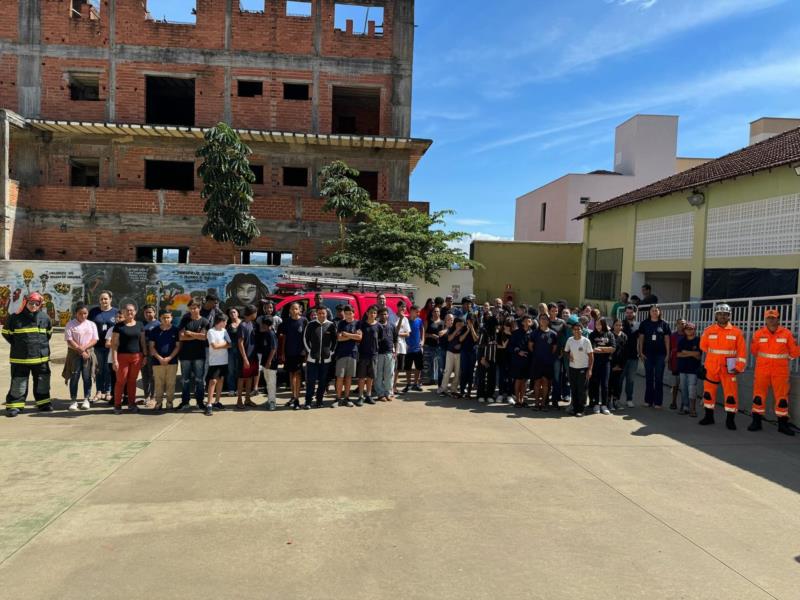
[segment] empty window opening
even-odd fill
[[[194,176],[195,166],[193,162],[157,160],[145,160],[145,189],[157,190],[161,189],[168,190],[190,191],[194,189]]]
[[[265,12],[265,0],[239,0],[239,4],[240,12]]]
[[[185,247],[163,247],[137,246],[136,251],[136,262],[159,263],[182,264],[188,263],[189,248]]]
[[[380,127],[380,89],[372,88],[359,88],[333,87],[332,134],[378,135]]]
[[[378,200],[378,172],[372,171],[360,171],[359,175],[355,179],[356,183],[362,188],[368,192],[371,200]]]
[[[545,231],[546,227],[547,205],[547,203],[542,203],[541,207],[540,220],[540,231]]]
[[[283,98],[286,100],[309,100],[309,84],[285,83],[283,85]]]
[[[283,186],[302,187],[307,187],[308,183],[308,168],[288,167],[283,167]]]
[[[264,165],[255,165],[251,164],[250,168],[255,178],[252,185],[264,185]]]
[[[173,0],[145,0],[146,18],[157,22],[176,24],[196,24],[196,1],[184,0],[177,2]]]
[[[269,266],[292,266],[292,252],[272,251],[241,250],[241,264]]]
[[[99,73],[69,73],[69,79],[70,99],[74,101],[99,101]]]
[[[583,205],[588,205],[590,201],[590,197],[580,197],[580,204]]]
[[[182,78],[155,76],[146,76],[146,124],[195,126],[195,80],[191,78]]]
[[[70,11],[70,17],[77,19],[99,20],[100,16],[100,0],[71,0]]]
[[[240,97],[254,97],[263,95],[263,82],[261,81],[237,80],[237,95]]]
[[[70,165],[71,170],[70,177],[70,185],[84,187],[99,187],[99,158],[70,158]]]
[[[335,29],[340,30],[352,35],[379,36],[383,36],[384,12],[384,8],[380,6],[367,6],[355,4],[336,3],[335,6],[335,13],[334,17]]]
[[[299,17],[312,17],[312,2],[308,1],[298,1],[288,0],[286,3],[286,16]]]

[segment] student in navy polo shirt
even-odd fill
[[[153,376],[152,365],[149,360],[145,360],[142,367],[141,373],[143,394],[147,408],[153,408],[155,404],[154,395],[154,380]],[[147,304],[142,308],[143,324],[146,339],[149,331],[160,326],[160,322],[156,317],[157,314],[155,306],[151,304]]]
[[[546,410],[551,386],[554,376],[554,366],[558,353],[558,334],[550,328],[550,317],[542,312],[538,317],[539,326],[531,335],[533,346],[531,376],[533,381],[534,401],[534,410]]]
[[[239,327],[237,343],[241,359],[241,367],[237,384],[237,401],[236,408],[241,409],[258,406],[250,399],[255,375],[259,373],[259,368],[254,325],[257,314],[256,306],[249,305],[244,308],[243,315],[243,320]],[[213,407],[220,409],[221,404]],[[242,397],[243,392],[245,397],[243,402]]]
[[[352,407],[353,405],[349,398],[351,390],[352,378],[356,376],[358,353],[358,345],[362,338],[362,333],[354,317],[353,308],[348,304],[343,307],[344,319],[337,324],[337,344],[335,354],[336,359],[335,366],[336,384],[335,382],[336,405]]]
[[[358,378],[358,398],[355,406],[362,406],[364,402],[368,404],[375,404],[372,393],[375,375],[379,340],[382,332],[377,320],[378,306],[370,306],[364,318],[359,325],[362,335],[358,350],[357,374]]]
[[[180,351],[179,330],[172,323],[173,318],[172,313],[166,310],[160,310],[159,315],[160,326],[147,331],[146,335],[154,381],[154,410],[158,411],[162,409],[163,399],[166,395],[167,410],[173,409],[178,363],[177,357]]]

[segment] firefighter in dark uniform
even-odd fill
[[[28,388],[29,374],[33,379],[34,400],[39,411],[52,411],[50,395],[50,370],[49,366],[50,352],[49,343],[52,333],[51,322],[45,311],[41,310],[43,299],[39,293],[34,292],[25,298],[21,310],[17,313],[9,316],[5,326],[2,330],[2,335],[10,344],[11,385],[6,398],[6,412],[8,417],[15,417],[24,409]]]

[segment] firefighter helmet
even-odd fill
[[[729,305],[725,303],[721,303],[723,304],[719,304],[715,307],[714,314],[724,313],[731,314],[731,309]]]

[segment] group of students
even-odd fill
[[[319,294],[304,316],[300,302],[290,303],[285,320],[278,316],[271,301],[223,312],[214,293],[191,301],[177,326],[171,313],[146,304],[137,320],[137,307],[130,303],[114,308],[111,291],[103,291],[95,308],[78,303],[64,333],[68,351],[62,375],[69,384],[72,411],[89,410],[93,401],[109,401],[119,415],[124,402],[136,413],[137,380],[141,374],[145,407],[154,410],[190,410],[191,395],[207,416],[225,408],[220,399],[224,390],[236,394],[236,409],[260,406],[252,398],[263,385],[268,410],[275,410],[279,366],[283,364],[291,394],[287,405],[296,410],[321,407],[333,383],[335,406],[364,406],[422,389],[421,384],[435,385],[439,394],[460,399],[475,397],[481,403],[499,402],[542,411],[559,408],[561,401],[578,418],[588,410],[605,416],[620,408],[633,408],[634,381],[640,362],[645,366],[645,405],[660,409],[664,399],[664,374],[667,368],[673,374],[671,408],[696,417],[699,401],[706,412],[701,424],[712,424],[717,384],[723,385],[727,427],[733,430],[738,397],[735,375],[746,367],[744,334],[730,323],[730,308],[723,304],[715,308],[715,321],[699,338],[696,325],[679,318],[673,331],[662,318],[658,305],[649,306],[649,318],[638,323],[636,305],[625,305],[623,318],[608,319],[590,305],[571,309],[563,302],[517,307],[500,299],[477,306],[470,295],[454,306],[452,295],[428,300],[422,308],[400,301],[391,309],[382,293],[358,320],[349,304],[338,305],[333,315]],[[6,402],[7,415],[16,416],[24,407],[29,375],[34,376],[34,396],[39,410],[51,410],[49,391],[49,340],[53,329],[35,292],[5,326],[2,334],[11,344],[12,383]],[[768,389],[772,385],[782,433],[792,434],[788,422],[788,362],[800,355],[791,333],[778,325],[778,310],[766,310],[766,326],[754,335],[752,353],[757,356],[752,428],[759,428]],[[173,405],[179,365],[182,377],[180,404]],[[401,372],[405,371],[405,387],[399,390]],[[83,379],[83,396],[77,395]]]

